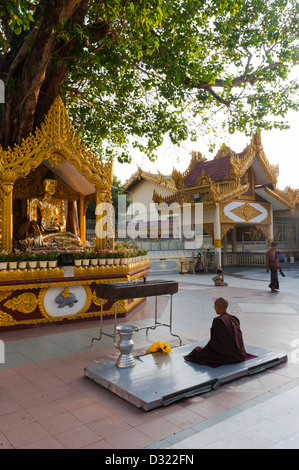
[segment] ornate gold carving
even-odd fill
[[[197,151],[192,151],[191,154],[191,160],[189,165],[187,169],[182,173],[175,169],[172,170],[171,176],[175,184],[175,188],[178,190],[185,189],[186,187],[184,183],[184,181],[186,177],[195,167],[198,163],[203,162],[207,160],[206,158],[202,156],[201,152]]]
[[[254,187],[255,189],[255,177],[254,172],[252,166],[251,166],[248,171],[244,174],[244,184],[250,183],[249,184],[249,189],[251,189],[251,195],[240,194],[238,197],[239,199],[248,200],[254,201],[256,199],[255,194]]]
[[[39,291],[37,302],[37,306],[42,317],[37,319],[25,317],[21,320],[16,320],[10,315],[5,312],[0,312],[0,326],[4,327],[18,325],[36,325],[51,322],[58,323],[65,319],[72,320],[79,317],[84,318],[99,317],[99,311],[98,305],[92,310],[90,308],[94,292],[92,292],[90,285],[94,283],[106,283],[108,278],[110,282],[120,282],[127,279],[126,274],[130,272],[132,280],[139,278],[144,273],[149,273],[149,259],[124,265],[99,267],[82,269],[79,275],[88,275],[88,279],[82,279],[74,276],[74,280],[65,282],[63,279],[63,268],[59,275],[55,275],[55,281],[45,279],[45,282],[38,283],[32,282],[26,284],[25,289],[28,290],[25,294],[31,294],[30,289],[38,289]],[[86,293],[86,301],[84,307],[76,314],[60,316],[55,317],[45,310],[43,299],[46,291],[52,287],[58,287],[63,289],[66,285],[68,289],[72,286],[79,286],[84,286]],[[16,282],[9,286],[3,285],[1,290],[9,295],[16,291],[15,295],[19,297],[18,291],[24,289],[23,282]],[[118,313],[126,313],[142,300],[135,298],[132,302],[122,301],[118,303]],[[110,315],[114,313],[114,306],[105,311],[103,315]],[[45,273],[55,271],[56,268],[49,270],[41,270]],[[41,273],[36,277],[41,280]],[[24,277],[18,279],[23,281]],[[56,278],[61,278],[60,282]],[[35,271],[40,272],[37,268]],[[23,272],[20,270],[12,270],[17,271]],[[7,269],[6,273],[10,272]]]
[[[235,224],[225,224],[221,223],[221,238],[223,238],[229,230],[234,228]]]
[[[4,312],[0,311],[0,325],[1,327],[5,326],[9,326],[14,325],[18,323],[11,315]]]
[[[64,160],[63,156],[56,152],[53,152],[50,156],[48,160],[51,165],[56,168],[60,166],[63,162]]]
[[[2,248],[12,250],[12,195],[13,185],[18,178],[27,176],[31,171],[39,166],[43,160],[48,160],[55,168],[60,165],[63,159],[74,165],[78,172],[82,175],[91,183],[95,185],[96,190],[109,191],[113,181],[113,161],[100,161],[96,155],[89,151],[76,135],[61,98],[59,96],[52,105],[44,121],[34,135],[30,134],[27,139],[22,141],[21,145],[3,150],[0,146],[0,218],[3,217],[0,233],[2,237]]]
[[[283,206],[291,208],[291,212],[295,210],[296,206],[297,199],[295,191],[290,192],[290,191],[285,193],[277,188],[273,190],[269,189],[271,188],[266,187],[265,189],[268,194],[269,195],[275,200],[281,203]]]
[[[208,233],[212,239],[213,237],[214,239],[214,224],[212,223],[204,223],[203,226],[204,231]]]
[[[176,200],[178,192],[174,195],[164,196],[160,195],[154,188],[152,199],[152,200],[154,203],[159,204],[163,202],[168,202],[168,203],[173,201]]]
[[[176,191],[176,187],[175,183],[172,178],[169,177],[164,175],[158,171],[157,174],[153,174],[149,172],[146,172],[139,167],[138,166],[138,170],[125,182],[124,187],[125,189],[129,188],[132,185],[134,181],[143,179],[160,185],[161,186],[166,188],[172,191]]]
[[[281,240],[282,237],[281,228],[279,225],[275,225],[274,223],[273,228],[274,240],[278,241]]]
[[[48,169],[44,165],[40,165],[40,166],[31,170],[29,174],[25,177],[20,178],[15,182],[13,192],[13,198],[19,198],[28,199],[36,197],[40,197],[43,192],[42,182]],[[58,177],[55,174],[55,180],[58,182],[56,187],[55,198],[63,199],[68,200],[77,200],[77,193]]]
[[[203,187],[207,187],[209,188],[214,182],[210,175],[208,174],[203,170],[201,174],[198,178],[196,182],[195,186]]]
[[[250,228],[249,226],[249,237],[251,241],[256,241],[260,240],[262,236],[262,232],[261,229],[255,226],[251,226]]]
[[[246,203],[239,206],[232,210],[231,211],[232,213],[245,220],[248,222],[250,220],[256,217],[261,214],[262,214],[262,212],[258,210],[246,202]]]
[[[13,291],[3,291],[5,292],[0,292],[0,302],[4,300],[6,298],[11,295]]]
[[[187,170],[188,173],[195,167],[197,163],[207,161],[207,158],[203,157],[202,153],[198,151],[191,151],[191,161]]]
[[[277,190],[276,185],[279,172],[277,165],[271,165],[267,159],[262,148],[260,134],[254,134],[249,145],[244,150],[241,154],[237,154],[228,147],[224,145],[220,148],[213,160],[217,160],[225,156],[230,156],[231,171],[223,181],[215,181],[210,175],[203,171],[197,180],[195,186],[186,188],[184,182],[187,175],[201,159],[194,160],[191,162],[187,171],[183,173],[173,170],[172,177],[175,183],[177,190],[173,195],[164,197],[154,191],[153,196],[153,201],[158,203],[163,202],[172,202],[179,201],[182,197],[182,190],[187,191],[191,197],[192,193],[201,192],[204,187],[205,194],[201,201],[205,204],[211,201],[222,202],[235,199],[255,200],[254,187],[254,172],[252,167],[253,159],[257,159],[265,174],[274,187],[274,190],[270,190],[267,186],[265,190],[274,199],[279,201],[284,206],[294,212],[296,205],[297,193],[288,187],[284,192]],[[249,189],[251,185],[252,191],[252,196],[243,196]],[[248,177],[248,171],[251,171],[252,178]],[[241,185],[241,177],[244,177],[244,181]]]
[[[271,224],[271,214],[270,207],[271,207],[269,203],[248,203],[246,200],[243,204],[234,209],[230,211],[239,217],[243,219],[243,221],[234,222],[239,224],[241,223],[247,223],[259,214],[255,211],[259,211],[259,209],[251,206],[251,204],[257,205],[263,207],[267,212],[267,216],[260,222],[254,222],[255,225],[266,224]],[[227,206],[230,202],[225,204],[221,204],[220,215],[221,223],[233,223],[233,218],[228,215],[226,215],[224,211]],[[246,204],[254,209],[252,212],[250,208],[245,207],[242,209]],[[240,212],[235,211],[241,207]],[[252,213],[252,218],[247,218],[251,215]],[[237,201],[240,202],[242,201]]]
[[[67,319],[69,320],[80,317],[83,318],[93,315],[87,314],[87,311],[91,303],[92,297],[91,290],[87,282],[86,284],[68,282],[68,286],[61,292],[61,295],[64,291],[64,295],[69,295],[68,287],[72,285],[83,285],[86,292],[86,300],[84,305],[81,310],[76,313],[69,315],[57,316],[57,317],[53,315],[45,309],[44,302],[44,298],[46,291],[47,293],[48,288],[41,288],[38,299],[38,305],[41,313],[43,317],[49,320],[54,321],[60,321],[63,319]],[[56,287],[55,284],[48,287]]]
[[[70,295],[69,291],[67,287],[65,287],[65,288],[61,293],[62,297],[65,298],[69,298],[70,296]]]
[[[183,205],[185,203],[194,203],[194,201],[191,195],[188,191],[180,191],[177,197],[177,202],[181,205]]]
[[[249,189],[249,183],[241,186],[240,183],[235,180],[234,181],[223,184],[216,184],[212,186],[211,185],[210,191],[212,195],[213,200],[218,202],[222,202],[231,199],[233,199]]]
[[[268,241],[270,238],[270,227],[271,226],[262,224],[257,227],[260,229],[267,239]]]
[[[285,237],[287,241],[294,241],[294,240],[296,236],[295,230],[293,226],[286,226],[285,231]]]
[[[101,299],[98,297],[97,297],[95,289],[92,293],[92,301],[95,305],[100,306],[101,304]]]
[[[26,314],[30,313],[34,311],[38,304],[38,300],[35,294],[30,292],[26,293],[28,292],[22,294],[17,297],[7,301],[4,305],[4,306],[13,310],[17,310],[22,313]]]
[[[64,270],[62,266],[49,269],[41,269],[37,268],[25,269],[12,269],[0,270],[0,281],[12,280],[17,281],[29,280],[33,281],[37,279],[41,279],[64,278]],[[78,267],[74,267],[74,281],[77,276],[99,276],[115,274],[119,275],[120,274],[124,275],[124,280],[126,277],[126,273],[130,272],[132,269],[137,270],[143,268],[148,268],[150,260],[147,259],[136,262],[131,262],[125,265],[98,266]],[[15,290],[20,288],[17,283],[9,287],[9,290]],[[33,287],[38,287],[34,283]],[[2,292],[5,287],[1,287]]]
[[[184,175],[175,169],[174,168],[171,175],[175,183],[175,186],[177,190],[180,190],[184,188],[185,187],[184,182],[184,180],[186,176],[185,172]]]
[[[224,144],[222,144],[221,148],[219,150],[214,158],[214,159],[218,159],[229,155],[230,156],[235,156],[235,152],[232,151],[229,147]]]
[[[18,177],[27,175],[31,169],[39,166],[43,160],[51,158],[53,154],[58,154],[75,166],[78,171],[86,177],[89,182],[97,184],[97,188],[106,189],[111,187],[113,181],[112,164],[112,160],[107,162],[100,161],[96,155],[89,151],[76,135],[61,98],[58,96],[52,105],[40,129],[37,129],[34,135],[31,134],[22,144],[13,148],[9,148],[5,151],[0,147],[0,174],[3,181],[7,181],[14,182]]]
[[[1,183],[1,176],[0,178],[0,204],[1,206],[0,215],[2,219],[2,226],[0,226],[1,242],[1,248],[7,250],[7,249],[11,250],[13,232],[12,220],[13,201],[12,197],[13,185],[12,183],[7,183],[2,181],[2,186]],[[0,168],[1,166],[1,160],[0,162]]]

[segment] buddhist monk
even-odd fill
[[[268,273],[270,268],[270,271],[271,274],[269,288],[271,289],[271,293],[275,293],[279,292],[278,269],[283,276],[285,275],[282,272],[281,266],[279,260],[279,256],[277,250],[276,251],[277,243],[272,241],[271,245],[266,254],[266,272]]]
[[[228,303],[226,299],[222,298],[218,298],[213,305],[218,316],[214,318],[211,329],[211,337],[206,346],[194,348],[188,355],[183,357],[185,360],[197,363],[203,365],[213,365],[236,363],[243,361],[245,359],[246,353],[243,340],[239,319],[227,312]]]

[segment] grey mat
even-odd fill
[[[171,349],[171,354],[165,354],[161,352],[141,356],[140,359],[135,359],[136,365],[131,368],[123,369],[116,367],[115,362],[97,365],[85,368],[85,376],[136,406],[147,411],[161,406],[165,406],[182,398],[201,394],[217,388],[221,385],[239,378],[257,373],[266,369],[287,361],[287,355],[269,350],[246,345],[247,353],[258,356],[240,363],[224,365],[214,368],[184,361],[183,356],[187,354],[196,346],[204,346],[205,342],[198,342]]]

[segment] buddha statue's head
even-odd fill
[[[54,174],[50,171],[48,171],[45,175],[42,181],[42,183],[44,190],[45,195],[52,196],[55,194],[57,187],[58,181],[54,178]]]
[[[43,181],[43,185],[45,193],[50,195],[52,196],[55,194],[57,186],[57,180],[56,180],[47,179]]]

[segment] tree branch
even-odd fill
[[[237,77],[230,82],[228,82],[222,79],[215,79],[213,84],[203,81],[199,80],[197,83],[193,83],[191,79],[187,77],[184,82],[185,86],[190,88],[197,89],[205,89],[211,93],[215,98],[218,97],[217,99],[224,104],[227,104],[228,102],[217,95],[213,92],[213,88],[217,87],[220,88],[234,88],[248,83],[253,84],[260,80],[266,80],[262,75],[266,72],[270,70],[274,70],[279,68],[282,65],[279,61],[259,69],[255,73],[249,74],[246,73],[246,70],[248,70],[251,58],[249,56],[247,63],[246,68],[244,74]]]
[[[219,102],[229,108],[231,103],[231,101],[226,100],[221,97],[214,92],[212,88],[208,88],[207,91]]]
[[[55,33],[52,28],[52,25],[58,25],[63,19],[67,21],[78,7],[78,0],[50,0],[46,5],[44,17],[40,20],[38,28],[32,30],[31,43],[24,43],[19,53],[13,62],[10,74],[18,72],[17,81],[16,79],[17,86],[14,93],[10,96],[10,101],[7,105],[6,123],[10,122],[9,128],[6,132],[6,141],[7,145],[11,142],[20,143],[21,139],[28,136],[33,129],[34,117],[40,89],[45,78],[46,74],[46,70],[52,57],[52,53],[56,43]]]

